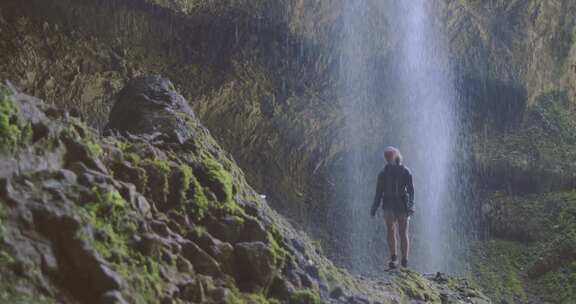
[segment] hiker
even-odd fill
[[[397,267],[396,231],[398,230],[400,238],[400,243],[402,258],[401,263],[402,267],[407,267],[408,262],[409,244],[408,234],[409,218],[414,212],[414,191],[411,173],[409,169],[402,164],[402,157],[399,150],[393,147],[387,147],[384,152],[384,156],[387,163],[383,170],[379,173],[375,197],[371,209],[371,216],[374,217],[381,204],[384,213],[384,217],[387,228],[387,241],[391,258],[388,266],[392,269]]]

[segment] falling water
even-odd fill
[[[343,193],[345,207],[341,208],[340,225],[348,230],[343,250],[348,266],[359,272],[371,272],[382,269],[388,256],[382,217],[370,221],[367,216],[375,186],[375,179],[383,164],[383,148],[388,145],[399,146],[405,157],[405,163],[413,172],[416,191],[417,212],[412,220],[412,244],[411,265],[421,271],[456,271],[457,266],[456,249],[461,246],[459,230],[454,221],[459,200],[453,187],[458,184],[459,178],[455,173],[455,145],[459,130],[455,109],[456,97],[446,45],[436,17],[435,1],[426,0],[396,1],[367,0],[363,1],[346,1],[343,31],[341,69],[342,84],[340,92],[346,127],[343,136],[349,151],[345,167],[347,176]]]

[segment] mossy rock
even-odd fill
[[[409,270],[405,270],[407,271],[402,271],[398,277],[394,279],[394,283],[398,286],[402,293],[410,298],[422,301],[431,302],[438,302],[440,299],[439,295],[434,289],[432,283],[421,275]]]
[[[28,138],[31,133],[31,130],[29,124],[25,124],[19,114],[19,109],[15,102],[14,97],[8,88],[0,84],[0,153],[6,153],[13,152],[16,146],[23,144]]]
[[[225,203],[232,201],[233,197],[233,188],[232,179],[230,173],[224,169],[221,163],[220,163],[210,156],[204,155],[202,158],[199,168],[199,177],[202,183],[207,185],[217,197],[220,202]]]
[[[303,290],[298,290],[296,291],[291,295],[288,303],[291,304],[321,304],[321,300],[318,294],[308,289],[301,289]]]

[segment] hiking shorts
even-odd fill
[[[400,219],[401,218],[409,217],[411,214],[408,209],[406,202],[403,200],[389,200],[383,202],[383,207],[382,205],[383,213],[385,218],[391,216],[396,220]]]

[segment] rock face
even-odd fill
[[[241,171],[191,114],[167,109],[182,97],[161,77],[142,77],[133,81],[123,92],[137,88],[153,100],[161,100],[168,105],[153,108],[161,114],[155,115],[147,102],[132,105],[131,111],[145,114],[132,119],[130,124],[110,123],[110,136],[102,137],[79,120],[36,99],[0,85],[0,132],[11,135],[11,140],[2,146],[0,189],[0,303],[34,302],[45,303],[357,303],[387,303],[448,297],[455,303],[490,303],[481,293],[471,293],[466,281],[451,279],[441,282],[407,270],[391,274],[383,281],[360,279],[338,269],[315,249],[309,239],[269,208],[246,182]],[[177,145],[169,138],[151,135],[172,125],[171,116],[185,116],[187,134],[195,134]],[[138,130],[138,134],[117,134],[136,126],[155,126]],[[158,88],[163,92],[162,96],[153,94]],[[122,174],[127,169],[135,174]],[[340,293],[330,292],[337,287]]]

